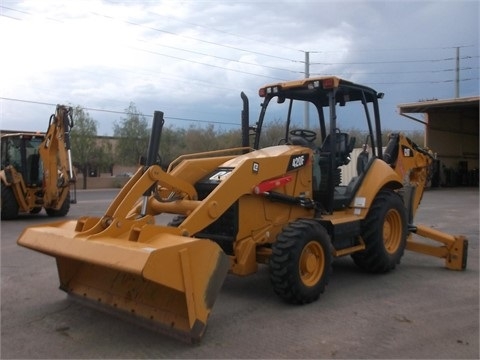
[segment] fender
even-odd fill
[[[385,162],[379,159],[374,159],[363,178],[351,205],[356,209],[361,209],[361,215],[365,216],[373,201],[380,190],[385,188],[396,189],[402,188],[402,180],[398,174]]]

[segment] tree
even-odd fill
[[[192,125],[187,129],[184,136],[184,140],[187,145],[187,150],[192,153],[216,150],[218,149],[217,138],[218,134],[214,130],[214,126],[210,124],[205,127],[201,127]]]
[[[163,167],[167,167],[170,163],[172,161],[182,154],[186,153],[185,129],[174,130],[170,127],[164,127],[162,133],[160,144],[160,153]]]
[[[262,129],[261,137],[260,142],[260,148],[276,145],[280,143],[285,143],[287,139],[285,139],[285,122],[280,119],[275,119],[267,123]]]
[[[220,149],[224,149],[237,147],[241,147],[242,145],[242,134],[241,129],[234,129],[226,131],[225,131],[218,134],[217,139],[218,148]]]
[[[138,163],[140,156],[145,155],[148,146],[149,134],[148,124],[143,114],[140,113],[132,101],[129,106],[125,111],[127,116],[118,123],[114,123],[114,136],[119,138],[116,152],[117,160],[124,165],[134,165]]]
[[[113,177],[113,168],[115,160],[115,157],[112,143],[107,140],[103,140],[98,143],[99,155],[99,166],[102,172],[109,172]]]
[[[89,169],[93,164],[96,158],[98,151],[96,144],[97,128],[97,124],[83,108],[79,106],[75,106],[73,113],[74,126],[71,131],[71,144],[72,160],[83,174],[83,189],[86,189],[87,185],[87,178]]]

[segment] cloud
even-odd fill
[[[304,77],[306,51],[310,52],[310,74],[333,74],[366,84],[386,93],[382,108],[387,126],[408,129],[420,126],[396,115],[396,104],[428,98],[451,98],[454,92],[455,46],[461,46],[461,96],[478,95],[478,24],[479,4],[475,1],[294,1],[166,1],[146,2],[89,0],[72,2],[48,0],[40,1],[14,1],[4,0],[0,8],[0,33],[9,35],[1,38],[0,76],[2,80],[0,98],[1,129],[31,130],[42,119],[46,119],[54,109],[37,103],[69,103],[89,108],[91,117],[99,121],[99,134],[112,134],[114,121],[120,119],[121,115],[101,110],[123,111],[132,100],[143,114],[151,115],[155,109],[164,111],[168,123],[178,126],[189,126],[191,119],[201,126],[210,122],[238,125],[241,105],[239,94],[243,90],[250,98],[253,119],[258,112],[257,90],[262,84]]]

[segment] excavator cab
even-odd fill
[[[39,148],[44,139],[43,134],[10,134],[3,137],[1,141],[1,166],[3,171],[8,166],[13,166],[24,178],[28,187],[40,187],[42,182],[42,165],[39,154]]]

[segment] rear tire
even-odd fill
[[[12,188],[1,183],[1,220],[10,220],[14,219],[18,217],[19,207]]]
[[[272,253],[269,264],[270,268],[270,279],[274,290],[277,295],[286,301],[293,304],[302,304],[314,302],[325,289],[331,274],[332,255],[330,238],[326,230],[317,222],[313,220],[301,219],[287,225],[278,236],[276,241],[272,246]]]
[[[400,196],[392,190],[382,190],[377,195],[367,216],[362,225],[362,236],[366,246],[366,250],[353,254],[352,257],[357,266],[367,271],[375,273],[384,273],[393,269],[399,264],[404,252],[406,245],[406,239],[408,234],[406,209]]]
[[[38,214],[42,209],[42,207],[35,207],[30,210],[30,214]]]
[[[58,210],[51,208],[45,208],[47,214],[51,217],[62,217],[67,215],[69,211],[70,207],[70,193],[68,193],[62,205]]]

